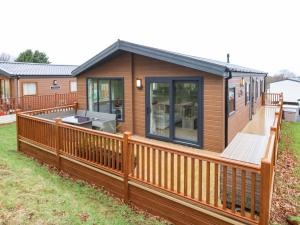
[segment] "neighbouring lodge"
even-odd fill
[[[164,141],[177,143],[214,151],[221,152],[239,131],[243,129],[261,105],[261,96],[265,89],[265,78],[268,73],[239,66],[229,63],[190,56],[118,40],[118,41],[75,69],[72,73],[77,77],[78,87],[78,98],[79,108],[85,110],[116,114],[119,125],[121,131],[129,131],[136,135]]]
[[[70,65],[62,65],[48,64],[34,63],[12,62],[4,62],[0,61],[0,99],[18,98],[22,97],[31,96],[35,96],[52,95],[56,93],[61,94],[77,91],[77,85],[76,78],[72,76],[72,71],[78,66]]]

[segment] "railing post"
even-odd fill
[[[271,163],[264,159],[261,162],[261,185],[260,204],[260,209],[259,224],[262,225],[268,225],[269,223],[270,211],[271,191],[271,182],[272,178],[271,171]]]
[[[77,114],[78,106],[78,102],[76,101],[74,101],[74,106],[75,114]]]
[[[123,164],[124,182],[124,202],[127,203],[128,203],[129,196],[128,187],[128,182],[129,166],[130,160],[129,158],[130,154],[130,150],[128,140],[131,135],[131,132],[124,132],[123,138],[124,142],[123,143]]]
[[[19,139],[19,115],[21,111],[21,109],[16,109],[16,130],[17,144],[17,151],[20,151],[20,147],[19,142],[20,144]]]
[[[61,168],[61,164],[60,151],[60,145],[61,147],[60,140],[60,134],[59,130],[60,126],[59,126],[62,122],[61,118],[56,118],[55,121],[55,131],[56,149],[57,165],[58,170],[62,169]]]
[[[57,107],[57,94],[56,92],[54,97],[55,97],[54,103],[54,107]]]

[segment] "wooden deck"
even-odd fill
[[[273,124],[275,119],[275,113],[278,112],[279,112],[280,108],[279,106],[262,106],[259,110],[254,116],[253,118],[246,126],[242,131],[242,133],[248,133],[252,134],[265,135],[269,136],[270,134],[270,128]]]

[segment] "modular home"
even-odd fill
[[[73,74],[77,77],[78,89],[78,101],[80,109],[117,114],[120,131],[129,131],[136,135],[159,140],[176,143],[213,151],[222,152],[235,135],[244,128],[261,105],[262,97],[265,87],[265,78],[267,73],[261,71],[240,66],[229,63],[181,54],[119,40],[74,70]]]
[[[57,93],[58,94],[73,92],[77,92],[77,85],[76,78],[73,77],[71,72],[78,66],[70,65],[63,65],[47,64],[35,63],[13,62],[0,62],[0,99],[17,98],[25,96],[50,95]]]
[[[300,85],[300,78],[288,78],[283,80],[277,81],[270,83],[270,87],[268,91],[278,93],[283,93],[284,99],[284,103],[283,107],[284,113],[284,119],[287,121],[300,121],[300,91],[299,93]]]

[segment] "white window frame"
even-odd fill
[[[77,92],[77,81],[70,81],[70,92]],[[75,86],[72,85],[74,85],[74,84],[75,82]],[[75,87],[75,90],[74,88]]]
[[[23,96],[30,96],[37,95],[37,83],[33,82],[26,82],[22,84]],[[28,85],[34,85],[34,90],[28,90],[28,86],[27,89],[25,86]]]

